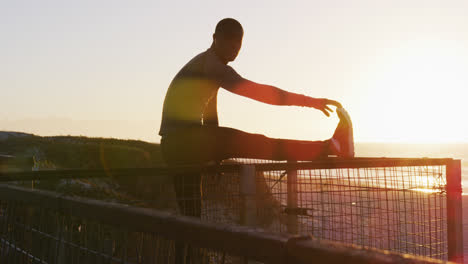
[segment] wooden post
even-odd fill
[[[446,164],[447,196],[447,229],[448,251],[448,260],[458,263],[463,263],[463,237],[462,214],[462,201],[461,197],[462,193],[461,180],[461,160],[451,160]]]
[[[287,205],[288,209],[287,224],[288,233],[293,234],[298,234],[298,221],[297,210],[298,206],[297,179],[297,170],[287,170]]]
[[[248,226],[255,226],[256,224],[257,209],[256,202],[256,178],[255,165],[242,165],[240,175],[240,186],[241,210],[240,214],[241,218],[241,224]]]

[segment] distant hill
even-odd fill
[[[77,169],[154,167],[163,164],[160,149],[160,145],[136,140],[124,140],[108,138],[92,138],[77,136],[59,136],[43,137],[25,133],[0,131],[0,172],[11,172],[25,170]],[[154,193],[151,187],[170,180],[165,177],[142,177],[136,176],[120,178],[115,177],[87,179],[28,181],[12,183],[25,186],[51,190],[69,195],[73,195],[130,203],[142,197],[148,200],[157,195],[169,195],[161,192]]]
[[[5,131],[0,131],[0,141],[5,140],[12,137],[25,137],[34,136],[31,134],[21,132]]]
[[[0,155],[8,155],[14,157],[9,162],[13,168],[30,170],[34,166],[47,169],[54,168],[60,169],[67,168],[81,168],[85,169],[96,168],[148,167],[160,165],[163,163],[159,144],[157,144],[134,140],[124,140],[108,138],[92,138],[77,136],[60,136],[44,137],[18,132],[12,132],[0,131]]]

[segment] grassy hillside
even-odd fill
[[[124,140],[105,138],[96,138],[65,136],[43,137],[30,135],[18,137],[13,136],[0,140],[0,154],[14,156],[6,167],[10,169],[23,169],[30,170],[32,166],[36,166],[40,169],[55,168],[82,168],[86,169],[93,168],[112,168],[157,166],[163,163],[160,151],[160,145],[141,141],[131,140]]]
[[[85,169],[151,167],[163,164],[159,144],[133,140],[123,140],[107,138],[96,138],[65,136],[43,137],[25,134],[14,135],[10,132],[0,132],[0,156],[4,156],[0,161],[0,171],[7,172],[26,170],[70,169],[74,168]],[[34,181],[21,182],[15,183],[25,186],[56,191],[69,195],[73,195],[131,203],[140,199],[153,199],[154,197],[142,197],[144,189],[151,188],[145,194],[152,196],[157,195],[151,190],[152,186],[171,183],[171,180],[166,177],[149,177],[143,178],[136,175],[134,177],[116,178],[115,177],[90,179]]]

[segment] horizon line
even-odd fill
[[[364,140],[356,141],[355,140],[355,144],[401,144],[424,145],[438,145],[461,144],[468,144],[468,141],[432,141],[434,142],[426,141],[416,141],[412,142],[408,141],[386,141]],[[65,136],[76,137],[99,138],[114,139],[127,140],[131,140],[144,141],[150,143],[161,143],[158,141],[150,141],[142,139],[136,138],[111,137],[101,136],[75,135],[77,134],[66,134],[44,135],[40,135],[28,132],[20,131],[0,130],[0,132],[11,133],[17,133],[28,134],[33,136],[46,137],[54,137]]]

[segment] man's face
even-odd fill
[[[214,35],[213,37],[214,39],[214,46],[216,54],[226,63],[231,62],[229,61],[234,61],[238,54],[240,50],[242,43],[242,36],[227,37]]]

